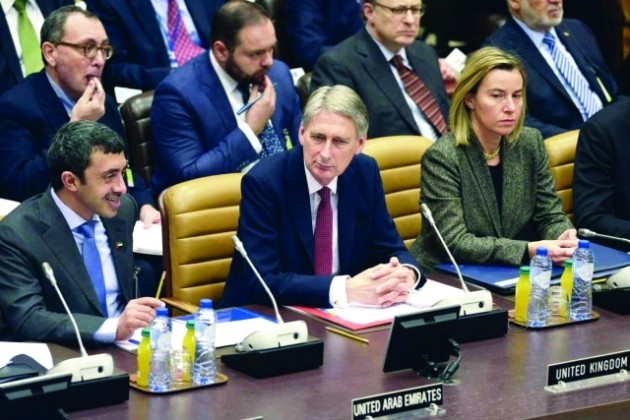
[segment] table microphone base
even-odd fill
[[[470,315],[460,316],[458,320],[457,333],[454,339],[460,344],[466,342],[476,341],[499,337],[507,334],[508,326],[508,311],[502,308],[497,308],[490,311]]]
[[[230,368],[234,369],[256,378],[264,378],[319,368],[323,363],[323,356],[324,344],[322,340],[318,339],[314,339],[303,343],[286,346],[240,353],[230,354],[226,354],[221,357],[221,361]]]

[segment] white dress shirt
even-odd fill
[[[19,59],[22,73],[25,77],[25,69],[23,61],[21,46],[18,33],[18,13],[13,6],[15,0],[0,0],[0,3],[2,7],[17,55]],[[27,0],[26,5],[26,12],[35,31],[38,41],[40,36],[40,30],[44,21],[44,17],[40,9],[35,0]]]

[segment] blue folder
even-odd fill
[[[494,292],[504,295],[509,295],[515,293],[515,288],[519,275],[519,267],[509,266],[462,264],[460,267],[461,274],[466,281],[476,284]],[[595,270],[594,278],[599,278],[606,277],[621,268],[630,265],[630,255],[624,252],[597,244],[591,242],[591,247],[594,253]],[[457,272],[454,265],[445,263],[436,266],[436,270],[457,276]],[[552,284],[559,284],[559,279],[564,268],[554,265],[552,273]]]

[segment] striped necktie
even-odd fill
[[[169,44],[171,49],[174,53],[178,66],[180,66],[204,51],[204,49],[195,44],[192,40],[186,28],[177,4],[177,0],[168,0],[167,20],[169,36]]]
[[[585,121],[595,113],[601,109],[601,105],[594,99],[594,94],[591,89],[588,82],[577,67],[561,52],[556,43],[556,39],[550,32],[544,34],[543,42],[547,47],[558,70],[577,98],[580,105],[580,111]]]
[[[30,20],[26,11],[26,4],[27,0],[15,0],[13,6],[18,14],[18,36],[22,52],[22,60],[25,70],[25,75],[27,75],[40,71],[43,67],[39,42],[36,32]]]
[[[389,61],[397,70],[407,93],[411,97],[439,135],[444,135],[448,130],[445,120],[441,112],[437,102],[426,86],[415,73],[407,68],[404,64],[401,55],[396,55]]]

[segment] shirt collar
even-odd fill
[[[71,115],[73,109],[77,101],[72,99],[56,84],[46,70],[45,73],[50,84],[56,95],[62,103],[68,115]]]
[[[61,212],[64,218],[68,224],[72,231],[86,222],[86,220],[65,204],[57,195],[51,186],[51,193],[53,200]],[[91,220],[96,220],[98,224],[100,222],[100,218],[96,213]]]
[[[216,59],[211,48],[209,52],[210,57],[210,61],[212,66],[216,73],[223,88],[226,93],[230,94],[236,90],[238,86],[238,82],[231,77],[221,66]]]
[[[396,55],[400,55],[403,60],[403,63],[407,68],[412,69],[407,58],[406,52],[405,48],[401,48],[399,51],[395,52],[390,51],[390,50],[374,38],[370,32],[371,31],[367,31],[367,32],[376,44],[388,63],[389,63],[392,58]]]
[[[527,35],[529,37],[536,47],[540,48],[545,45],[543,43],[544,36],[546,32],[536,31],[528,27],[525,23],[521,21],[517,18],[513,16],[513,18],[515,21]],[[558,39],[555,29],[552,27],[549,31],[554,37],[556,39]]]
[[[324,187],[315,179],[304,163],[304,167],[309,193],[309,195],[316,193]],[[331,190],[332,194],[337,194],[338,177],[336,177],[326,186]]]

